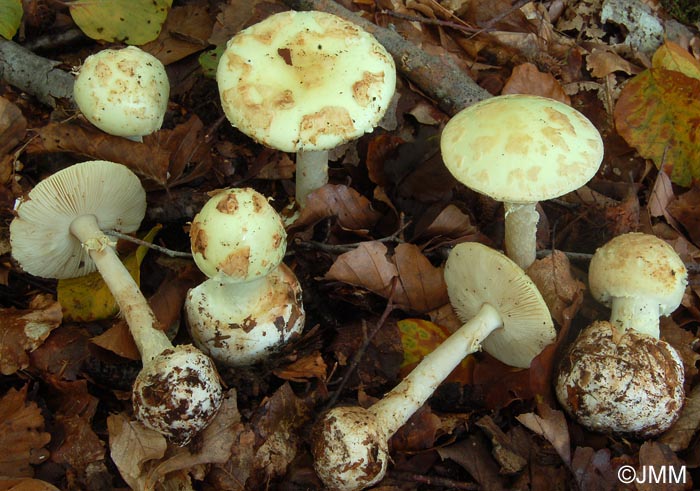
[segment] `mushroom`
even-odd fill
[[[676,350],[664,341],[631,329],[621,332],[608,321],[597,321],[582,331],[563,359],[556,382],[557,398],[568,413],[582,425],[596,432],[629,434],[641,438],[653,437],[667,430],[678,417],[684,401],[684,366]]]
[[[539,96],[515,94],[486,99],[461,111],[446,124],[441,137],[441,151],[445,165],[457,180],[471,189],[505,203],[505,247],[507,255],[525,270],[534,262],[536,255],[536,229],[539,216],[536,207],[537,202],[557,197],[579,188],[592,178],[598,169],[603,157],[603,144],[600,134],[589,120],[579,112],[564,103]]]
[[[682,260],[669,244],[653,235],[633,232],[617,236],[598,249],[592,258],[589,269],[589,284],[592,296],[600,302],[612,309],[610,321],[620,332],[630,328],[659,339],[659,316],[669,316],[681,303],[687,283],[687,271]]]
[[[137,284],[117,256],[113,243],[103,231],[111,229],[122,232],[132,232],[138,229],[146,209],[145,192],[137,176],[123,165],[105,161],[88,161],[68,167],[50,176],[35,186],[16,208],[16,215],[10,226],[12,254],[25,271],[38,276],[52,278],[70,278],[84,275],[97,269],[112,293],[129,327],[143,360],[143,368],[136,380],[133,390],[133,402],[137,417],[147,426],[165,435],[178,444],[184,445],[212,420],[223,398],[218,375],[210,359],[190,346],[174,347],[163,331],[155,327],[156,319]],[[150,384],[158,380],[168,380],[167,384]]]
[[[163,65],[157,58],[133,45],[122,49],[105,49],[87,57],[79,70],[74,86],[74,98],[83,115],[94,125],[109,134],[128,138],[140,142],[143,136],[150,134],[160,129],[167,107],[170,88],[168,78]]]
[[[307,195],[328,182],[328,151],[373,130],[385,113],[395,91],[396,73],[393,59],[376,39],[358,26],[331,14],[314,11],[286,11],[272,16],[243,30],[230,39],[219,63],[216,76],[223,109],[231,124],[261,144],[286,152],[296,152],[296,198],[301,207],[305,205]]]
[[[264,196],[250,188],[234,188],[220,191],[213,195],[196,216],[191,225],[191,247],[196,264],[210,278],[188,292],[185,304],[189,329],[195,345],[224,365],[237,366],[249,365],[263,360],[303,329],[305,318],[299,282],[292,271],[282,261],[286,247],[286,233],[280,217]]]
[[[316,423],[317,427],[312,437],[312,449],[317,474],[329,489],[347,491],[358,490],[377,483],[384,475],[389,461],[388,440],[432,394],[437,387],[466,356],[483,348],[503,362],[518,367],[527,367],[535,356],[548,344],[554,340],[555,334],[550,314],[544,301],[536,287],[519,266],[499,252],[477,243],[461,243],[451,251],[445,267],[445,278],[451,303],[465,324],[422,360],[407,377],[381,399],[367,409],[359,407],[337,407],[330,410]]]

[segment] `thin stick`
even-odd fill
[[[156,245],[140,239],[115,231],[105,231],[104,234],[111,236],[137,244],[141,246],[147,247],[169,256],[173,257],[192,258],[192,254],[190,253],[171,250],[161,246]]]
[[[392,471],[389,475],[395,479],[407,482],[416,482],[430,486],[441,487],[464,490],[477,490],[481,489],[481,485],[471,482],[464,482],[438,476],[429,476],[408,472]]]

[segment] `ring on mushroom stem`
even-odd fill
[[[28,199],[20,202],[10,227],[12,255],[26,272],[39,276],[51,278],[73,278],[98,270],[119,306],[141,355],[144,366],[134,385],[133,400],[137,417],[147,426],[163,434],[176,443],[183,446],[213,419],[224,397],[217,373],[210,359],[191,346],[174,347],[162,330],[156,328],[155,316],[136,283],[117,255],[112,242],[104,233],[102,229],[114,229],[121,232],[133,232],[138,229],[146,209],[146,196],[138,177],[125,166],[108,161],[88,161],[65,168],[40,182],[29,192]],[[162,374],[163,362],[174,357],[178,359],[179,370]],[[157,378],[166,379],[170,382],[155,389],[149,384]]]
[[[296,152],[296,197],[300,207],[305,205],[307,195],[328,182],[328,151],[372,131],[386,112],[395,90],[396,71],[393,59],[376,39],[358,26],[332,14],[315,11],[288,11],[279,13],[243,30],[230,39],[220,61],[216,75],[223,110],[233,126],[263,145],[286,152]]]
[[[483,348],[500,360],[513,366],[527,367],[538,353],[555,338],[553,323],[548,309],[536,286],[518,265],[499,252],[477,243],[464,243],[456,246],[450,253],[445,268],[445,277],[451,304],[465,324],[422,360],[410,374],[380,400],[367,409],[356,407],[336,407],[327,412],[317,423],[312,438],[312,450],[316,472],[328,488],[341,491],[356,491],[375,484],[383,478],[388,464],[388,440],[432,394],[437,387],[466,356]]]
[[[581,187],[595,175],[603,158],[603,142],[597,129],[584,115],[562,102],[538,96],[516,94],[489,98],[466,108],[452,118],[444,128],[441,138],[441,151],[445,165],[455,178],[469,188],[504,203],[505,211],[505,252],[524,270],[534,262],[536,255],[536,233],[539,216],[536,210],[537,202],[557,197]]]
[[[141,142],[143,137],[160,129],[167,107],[170,88],[168,78],[163,64],[152,55],[134,46],[119,49],[105,49],[87,57],[80,69],[74,85],[74,98],[83,115],[94,125],[107,133]]]

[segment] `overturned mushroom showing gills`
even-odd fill
[[[562,361],[556,383],[557,398],[568,413],[582,425],[594,431],[606,433],[619,433],[644,438],[653,437],[667,430],[678,417],[684,401],[684,368],[681,360],[675,349],[666,342],[631,329],[621,332],[607,320],[594,323],[582,331]]]
[[[170,88],[168,79],[164,66],[157,58],[133,45],[122,49],[105,49],[86,58],[80,69],[74,85],[74,98],[79,108],[88,121],[105,132],[112,135],[125,137],[137,141],[142,141],[142,137],[160,129],[167,107]]]
[[[642,233],[627,233],[614,238],[597,250],[591,261],[589,269],[589,282],[591,293],[597,300],[612,309],[610,321],[620,332],[630,328],[659,339],[659,317],[669,315],[678,308],[682,300],[687,283],[687,270],[682,260],[670,245],[656,236]]]
[[[526,95],[505,95],[484,100],[461,111],[447,123],[441,137],[441,149],[444,163],[456,179],[471,189],[505,203],[505,252],[524,270],[534,262],[536,255],[536,228],[539,216],[536,210],[537,202],[558,197],[582,186],[595,175],[603,158],[603,141],[595,126],[582,114],[566,104],[548,98]]]
[[[465,324],[425,358],[407,377],[379,401],[367,409],[359,407],[337,407],[329,411],[316,423],[317,427],[312,438],[312,450],[317,474],[329,489],[348,491],[359,490],[375,484],[383,478],[389,461],[388,440],[432,394],[437,387],[466,356],[483,348],[503,362],[513,366],[527,367],[535,356],[555,338],[553,323],[546,305],[538,290],[522,269],[502,254],[479,243],[465,243],[457,246],[451,251],[444,271],[451,303]]]
[[[328,182],[328,151],[373,130],[385,113],[394,94],[396,79],[395,65],[390,55],[374,37],[356,25],[331,14],[314,11],[288,11],[276,14],[240,32],[230,40],[218,66],[217,79],[223,110],[233,126],[262,144],[286,152],[296,152],[296,193],[298,203],[303,207],[308,194]]]
[[[263,360],[286,343],[293,335],[301,332],[304,326],[305,315],[302,302],[300,285],[294,273],[283,263],[263,277],[244,283],[228,281],[220,276],[207,280],[189,291],[185,303],[189,329],[196,346],[215,360],[227,366],[241,366],[250,365]]]
[[[105,161],[90,161],[71,166],[56,173],[36,185],[29,194],[16,208],[17,215],[10,225],[12,254],[25,271],[38,276],[50,278],[70,278],[84,275],[97,269],[112,293],[126,320],[143,360],[143,368],[137,378],[133,391],[134,408],[137,416],[145,425],[160,432],[178,444],[185,444],[212,420],[223,398],[218,376],[210,359],[190,346],[174,347],[163,332],[155,327],[156,319],[141,291],[117,255],[113,243],[102,230],[113,230],[129,233],[137,230],[146,210],[145,193],[137,176],[123,165]],[[155,387],[150,383],[167,378],[168,382]],[[177,359],[178,369],[170,370],[171,359]],[[163,374],[163,365],[170,371]]]

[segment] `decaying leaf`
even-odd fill
[[[210,45],[207,40],[211,32],[212,28],[205,4],[201,3],[196,3],[173,7],[168,15],[157,39],[141,46],[143,50],[152,54],[166,66],[187,56],[202,50]]]
[[[551,443],[565,464],[570,465],[571,459],[570,439],[565,414],[561,411],[552,409],[545,404],[539,404],[539,410],[540,414],[530,413],[524,413],[515,418],[532,431],[541,436]]]
[[[671,428],[659,437],[658,442],[668,445],[671,450],[675,452],[686,450],[690,444],[694,436],[700,427],[700,385],[697,385],[690,393],[686,394],[685,402],[678,420],[674,424]]]
[[[664,444],[650,440],[643,443],[639,450],[639,468],[635,482],[636,489],[639,491],[681,491],[686,489],[685,483],[690,481],[687,474],[683,475],[688,472],[684,463]],[[654,479],[649,476],[649,469],[665,469],[667,478],[663,479]],[[681,479],[676,480],[675,475],[682,476]],[[673,472],[674,478],[670,477],[671,472]],[[643,476],[646,471],[646,478]]]
[[[493,449],[492,453],[501,466],[501,473],[508,474],[513,474],[521,471],[527,464],[526,454],[522,455],[512,440],[494,421],[490,416],[484,416],[475,423],[490,437]],[[514,430],[520,428],[515,426]]]
[[[471,434],[465,439],[451,445],[437,449],[438,454],[444,459],[450,459],[457,463],[466,470],[478,483],[481,489],[485,491],[502,491],[507,489],[506,483],[500,472],[499,466],[491,454],[488,444],[484,439],[477,434]]]
[[[0,97],[0,159],[14,148],[24,137],[27,126],[27,122],[19,108],[14,104],[3,97]]]
[[[44,419],[37,404],[26,400],[28,385],[24,385],[20,390],[10,389],[0,400],[0,447],[3,451],[0,455],[0,475],[10,477],[29,477],[33,476],[32,464],[40,464],[49,456],[48,451],[44,448],[51,439],[51,434],[44,432]]]
[[[370,201],[355,190],[346,186],[328,184],[308,195],[306,204],[298,218],[291,227],[293,230],[309,226],[327,217],[336,217],[339,226],[347,230],[356,231],[365,231],[374,225],[381,215],[372,208]]]
[[[274,370],[274,374],[278,377],[284,380],[299,382],[307,381],[311,379],[316,378],[322,381],[326,381],[327,371],[327,366],[322,357],[320,351],[315,351],[307,355],[298,359],[287,365]]]
[[[567,104],[571,103],[570,97],[565,92],[563,88],[557,79],[549,73],[540,72],[534,64],[528,62],[514,67],[511,75],[506,82],[502,90],[502,94],[528,94],[551,98]]]
[[[47,482],[38,479],[24,478],[16,478],[16,479],[5,477],[0,477],[0,491],[60,491],[58,488]]]
[[[700,248],[700,185],[696,184],[688,191],[679,195],[676,200],[671,202],[668,207],[668,211],[677,221],[681,225],[691,241]]]
[[[19,310],[12,308],[0,309],[0,317],[3,321],[0,330],[0,374],[9,375],[29,366],[29,353],[35,350],[44,342],[51,332],[61,324],[62,320],[61,305],[48,296],[39,296],[33,300],[29,310]]]

